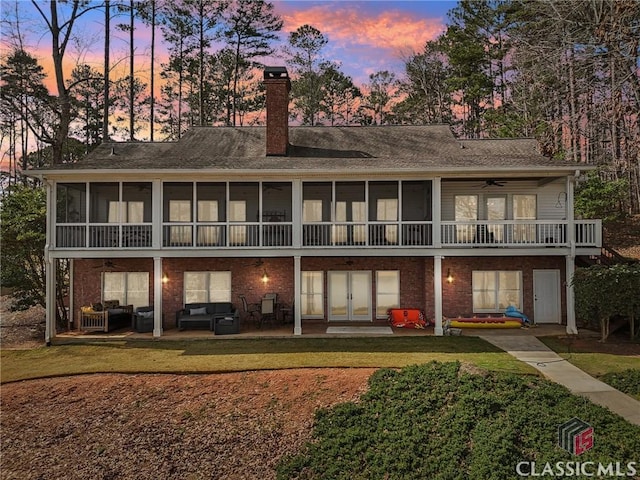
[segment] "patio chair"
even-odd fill
[[[260,315],[260,305],[256,303],[248,303],[244,295],[238,295],[242,302],[242,304],[244,315],[243,321],[245,321],[249,318],[254,321],[259,327],[261,322]]]
[[[261,312],[260,327],[267,321],[273,323],[275,319],[275,303],[273,298],[263,298],[261,304]]]

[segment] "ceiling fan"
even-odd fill
[[[116,266],[112,260],[104,259],[103,259],[100,265],[96,265],[92,268],[99,268],[103,270],[108,269],[112,269],[116,268]]]
[[[248,265],[248,266],[252,266],[257,268],[261,267],[264,263],[264,261],[260,258],[261,259],[257,259],[256,261],[249,264]]]
[[[481,187],[482,188],[486,188],[490,186],[493,186],[502,187],[507,183],[504,181],[502,181],[494,179],[487,179]]]

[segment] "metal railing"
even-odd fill
[[[568,247],[573,239],[577,247],[600,247],[602,243],[601,220],[577,220],[574,224],[573,238],[569,234],[566,221],[526,220],[504,220],[500,221],[442,221],[440,229],[440,243],[444,247]],[[394,221],[390,222],[325,222],[303,223],[301,247],[350,247],[403,248],[432,247],[438,240],[431,221],[415,222]],[[294,247],[293,240],[293,223],[230,222],[226,223],[175,222],[162,224],[161,248],[265,248]],[[57,224],[55,228],[55,246],[62,249],[107,248],[153,248],[152,224],[140,224]]]

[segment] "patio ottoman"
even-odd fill
[[[240,324],[238,316],[230,315],[225,315],[227,316],[215,318],[214,331],[215,335],[237,334],[240,333]]]

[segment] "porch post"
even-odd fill
[[[435,177],[432,182],[433,187],[432,192],[432,242],[434,248],[441,248],[442,244],[441,212],[441,177]]]
[[[438,336],[443,336],[442,313],[443,315],[442,304],[442,256],[434,256],[434,307],[435,321],[434,334]]]
[[[152,201],[153,199],[152,207],[152,248],[157,249],[161,248],[163,235],[163,214],[162,191],[162,184],[161,180],[155,179],[152,183]],[[156,311],[154,305],[154,312]]]
[[[294,179],[292,185],[292,246],[299,249],[302,245],[302,208],[303,202],[302,183],[300,179]]]
[[[163,316],[162,308],[163,300],[162,302],[163,285],[162,280],[163,276],[162,259],[161,257],[154,257],[154,283],[153,281],[154,289],[154,318],[153,337],[161,337],[163,330],[162,322]]]
[[[572,284],[573,275],[575,270],[576,234],[574,212],[574,182],[579,173],[577,170],[575,177],[567,176],[566,187],[567,197],[566,204],[567,226],[567,239],[570,249],[570,253],[566,257],[566,270],[565,274],[566,286],[566,305],[567,323],[566,330],[568,334],[578,334],[575,315],[575,299],[574,290]]]
[[[46,230],[46,236],[44,252],[45,270],[45,342],[47,346],[51,346],[51,339],[55,336],[56,312],[56,280],[55,261],[51,256],[50,250],[52,246],[53,232],[53,224],[55,217],[55,199],[54,183],[49,182],[45,182],[46,192],[46,198],[47,212],[49,212],[45,226]]]
[[[294,335],[302,335],[301,318],[301,256],[294,256],[294,313]]]

